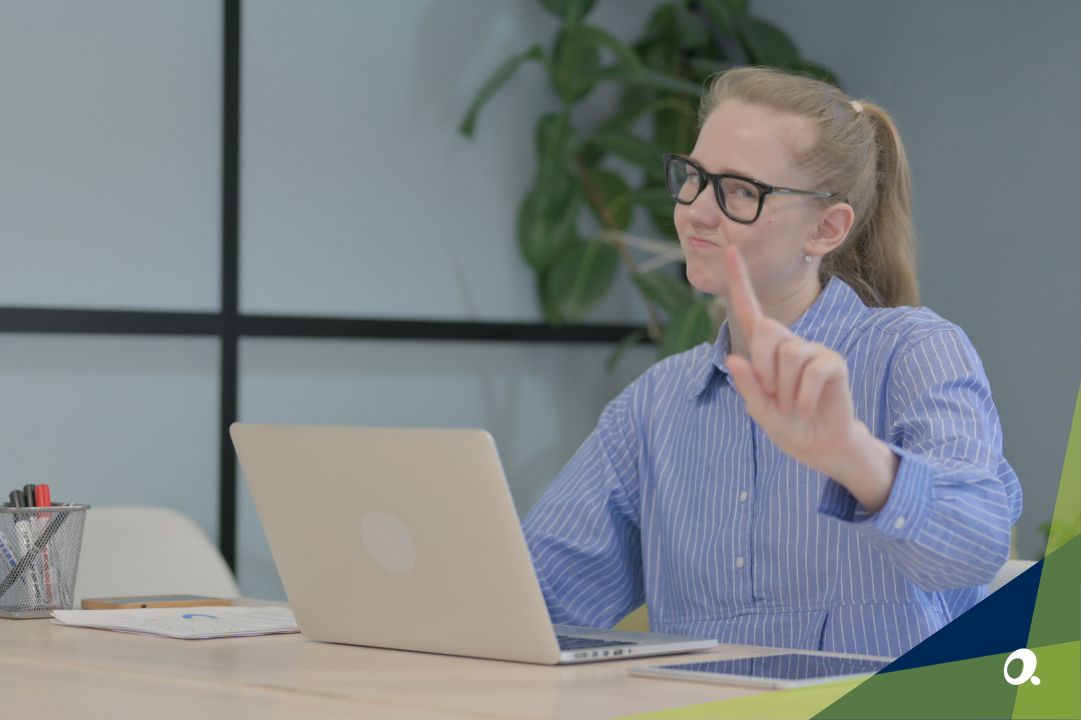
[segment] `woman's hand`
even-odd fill
[[[864,506],[873,512],[886,503],[899,462],[888,446],[872,436],[866,426],[855,417],[846,362],[840,354],[823,345],[805,340],[777,321],[764,315],[750,282],[746,267],[737,248],[728,245],[724,253],[726,277],[729,291],[728,308],[747,340],[750,351],[750,359],[730,354],[726,361],[734,385],[745,401],[751,416],[780,449],[795,459],[827,475],[848,488]]]

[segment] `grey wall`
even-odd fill
[[[1050,519],[1081,373],[1081,178],[1081,143],[1079,139],[1081,55],[1081,3],[1065,0],[1020,3],[997,0],[906,1],[853,0],[807,3],[794,0],[754,0],[754,10],[789,31],[804,55],[833,69],[851,94],[876,100],[893,113],[906,143],[914,177],[915,213],[920,238],[919,269],[924,303],[966,330],[982,357],[1002,419],[1006,454],[1022,480],[1026,506],[1016,534],[1022,556],[1039,557],[1046,541],[1037,528]]]
[[[540,317],[534,297],[532,273],[522,261],[515,239],[516,210],[535,173],[534,128],[539,113],[560,107],[540,66],[529,64],[483,109],[474,140],[464,138],[457,130],[474,94],[505,59],[549,38],[558,23],[535,2],[497,0],[384,2],[264,0],[245,4],[242,220],[243,248],[241,303],[243,311],[353,314],[359,311],[379,316],[532,321]],[[637,316],[637,296],[627,282],[591,316],[596,320],[626,321]],[[621,32],[638,26],[642,12],[617,14],[610,3],[600,22]]]
[[[96,2],[0,0],[0,212],[4,258],[0,266],[0,305],[126,307],[216,310],[219,292],[221,29],[220,3],[105,0]]]
[[[0,305],[216,311],[219,300],[221,7],[217,2],[139,2],[131,0],[0,2]],[[24,483],[49,483],[56,501],[76,500],[93,504],[160,504],[183,510],[214,536],[217,530],[218,341],[208,338],[153,338],[0,334],[0,473],[2,493]]]

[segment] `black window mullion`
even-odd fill
[[[236,460],[228,433],[229,427],[237,418],[238,402],[239,233],[241,33],[241,0],[224,0],[223,48],[222,207],[221,325],[220,410],[219,443],[220,458],[219,481],[219,547],[230,568],[236,569],[236,531],[237,515]]]

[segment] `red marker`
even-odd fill
[[[51,606],[54,600],[54,589],[53,576],[54,572],[51,563],[48,543],[42,550],[41,559],[42,563],[42,573],[44,584],[44,600],[47,606]],[[51,507],[51,494],[48,484],[39,484],[35,486],[33,502],[34,506],[40,508]],[[45,513],[38,517],[45,518]]]

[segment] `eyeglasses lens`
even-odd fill
[[[719,196],[724,208],[733,219],[745,221],[754,220],[758,211],[761,191],[753,184],[739,179],[726,177],[721,179]]]
[[[693,166],[677,158],[671,158],[668,163],[667,170],[667,177],[668,189],[673,198],[682,203],[689,203],[694,201],[700,191],[702,180],[698,170]]]
[[[753,221],[757,215],[762,191],[752,183],[732,177],[722,177],[713,181],[719,184],[717,197],[727,214],[734,219],[744,221]],[[698,169],[689,163],[677,158],[670,158],[667,167],[667,179],[668,189],[673,198],[682,203],[689,204],[696,199],[702,187],[702,176]]]

